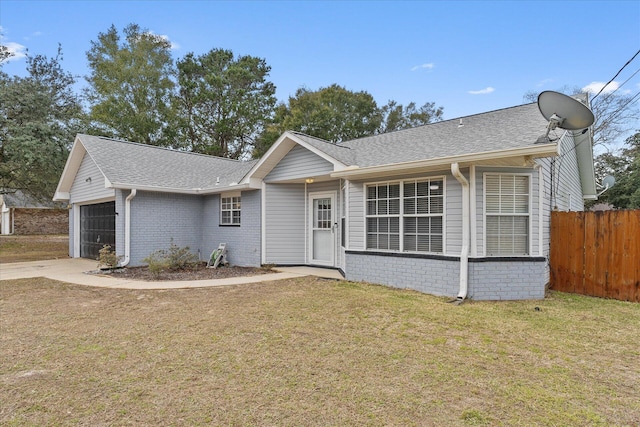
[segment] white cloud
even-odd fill
[[[32,39],[30,38],[36,37],[40,37],[44,35],[44,33],[40,31],[36,31],[29,36],[24,37],[24,40],[28,41]]]
[[[175,50],[179,49],[180,45],[170,40],[169,36],[165,35],[160,35],[156,34],[152,31],[148,31],[147,33],[153,36],[154,36],[158,37],[167,42],[170,44],[170,49]]]
[[[586,86],[581,89],[584,91],[593,94],[598,94],[601,90],[603,94],[610,93],[616,91],[619,87],[619,83],[614,81],[610,83],[605,87],[605,82],[593,82]]]
[[[160,37],[166,41],[169,42],[172,50],[176,50],[180,48],[180,46],[178,43],[171,41],[167,35],[159,35],[159,37]]]
[[[540,81],[537,85],[537,87],[542,87],[547,85],[551,83],[553,83],[554,80],[550,78],[548,78]]]
[[[434,68],[436,66],[432,63],[424,63],[426,64],[417,65],[411,68],[411,71],[416,71],[422,69],[426,69],[430,70]]]
[[[12,42],[7,42],[1,41],[3,46],[7,47],[8,51],[12,53],[13,55],[9,57],[5,60],[6,62],[15,61],[22,59],[26,57],[26,47],[20,44]]]
[[[18,43],[6,41],[6,37],[4,35],[5,29],[0,25],[0,44],[6,47],[13,55],[4,60],[7,62],[20,60],[26,57],[26,46],[22,45]]]
[[[487,87],[487,88],[475,91],[468,91],[468,93],[474,95],[478,95],[489,94],[495,91],[496,90],[492,87]]]

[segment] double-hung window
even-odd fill
[[[366,241],[367,249],[389,250],[411,252],[443,253],[444,205],[444,182],[442,178],[436,179],[424,179],[368,185],[366,189],[366,222],[367,230]]]
[[[400,183],[386,183],[367,186],[367,249],[399,250],[400,246]]]
[[[443,249],[443,221],[444,199],[443,184],[442,180],[423,180],[419,181],[408,181],[403,183],[404,191],[403,195],[404,213],[403,219],[404,223],[404,236],[403,251],[430,252],[442,253]]]
[[[530,206],[530,175],[504,174],[491,174],[487,173],[484,177],[485,187],[485,223],[486,255],[491,256],[520,256],[529,254]]]
[[[220,206],[220,225],[241,225],[241,196],[239,195],[237,196],[222,196]]]

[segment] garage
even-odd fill
[[[80,256],[84,258],[97,259],[99,255],[99,251],[105,244],[110,246],[115,251],[115,201],[103,203],[80,206]]]

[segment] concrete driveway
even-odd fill
[[[327,278],[342,279],[341,275],[336,271],[332,270],[304,267],[279,268],[277,273],[266,274],[255,276],[231,277],[233,278],[173,282],[167,281],[149,282],[115,278],[105,275],[86,274],[97,269],[96,261],[79,258],[63,259],[16,263],[0,264],[0,280],[8,280],[39,277],[44,277],[69,283],[91,286],[127,289],[164,289],[205,287],[243,284],[279,280],[314,275]]]

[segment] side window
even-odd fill
[[[529,255],[530,196],[529,176],[524,175],[491,174],[485,174],[485,218],[486,252],[488,256],[521,255]]]
[[[220,225],[241,225],[241,196],[232,196],[228,197],[222,196],[220,200]]]

